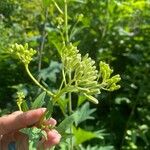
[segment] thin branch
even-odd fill
[[[37,85],[46,92],[47,92],[48,95],[54,97],[54,94],[53,93],[49,91],[38,82],[33,76],[30,71],[27,64],[26,66],[25,64],[25,68],[27,72],[30,77],[34,82],[36,85]]]
[[[68,32],[68,9],[67,0],[64,0],[64,8],[65,14],[64,12],[65,17],[64,15],[65,23],[65,33],[66,43],[67,45],[69,41]]]
[[[65,14],[63,12],[57,3],[53,0],[53,2],[56,7],[61,14]]]

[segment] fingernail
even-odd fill
[[[39,110],[41,110],[43,112],[47,111],[46,110],[46,108],[39,108]]]

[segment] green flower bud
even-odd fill
[[[98,104],[98,100],[94,97],[85,93],[84,94],[87,98],[87,99],[93,103]]]
[[[100,61],[99,65],[100,69],[100,74],[103,81],[110,78],[110,74],[111,75],[113,71],[114,70],[110,69],[109,65],[104,62]]]
[[[32,59],[32,56],[37,52],[31,48],[29,50],[27,42],[24,46],[20,44],[14,43],[16,44],[14,44],[10,47],[9,51],[14,57],[18,59],[26,65],[28,65]]]
[[[101,93],[99,88],[95,89],[91,89],[87,94],[92,95],[96,94],[100,94]]]

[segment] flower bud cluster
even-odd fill
[[[93,95],[98,94],[100,93],[100,89],[103,89],[108,91],[112,91],[116,90],[120,88],[120,87],[121,86],[116,84],[121,80],[120,75],[116,75],[111,77],[111,75],[113,72],[113,71],[109,66],[109,65],[103,62],[100,62],[99,67],[100,65],[100,71],[98,72],[95,65],[95,61],[90,58],[88,54],[87,54],[83,57],[81,57],[81,54],[80,54],[78,49],[70,43],[69,45],[63,47],[61,51],[61,56],[62,62],[66,71],[67,72],[72,74],[72,81],[73,81],[71,86],[74,86],[74,92],[76,88],[77,90],[77,92],[81,92],[91,101],[95,103],[98,103],[97,99],[92,96]]]
[[[9,48],[9,52],[13,54],[14,57],[18,59],[26,65],[28,65],[32,59],[32,56],[37,52],[31,48],[29,50],[27,42],[24,46],[20,44],[14,43],[16,44],[11,45],[10,50]]]
[[[95,61],[91,59],[88,55],[87,53],[82,59],[80,63],[80,65],[75,68],[75,72],[76,86],[77,84],[79,88],[80,86],[80,90],[81,89],[87,94],[91,95],[95,94],[99,94],[100,93],[99,86],[97,80],[98,75],[98,71],[96,70]]]
[[[25,97],[25,96],[23,92],[17,92],[17,104],[19,108],[20,112],[22,110],[21,106],[24,101]]]
[[[97,83],[98,72],[96,69],[95,63],[88,55],[88,54],[83,57],[82,58],[80,53],[79,55],[79,50],[74,46],[71,44],[69,44],[69,45],[63,48],[61,52],[61,54],[62,62],[64,66],[67,71],[71,71],[73,75],[72,79],[74,84],[75,88],[77,88],[78,92],[82,92],[86,97],[95,103],[98,103],[96,99],[90,95],[98,94],[100,93],[99,86],[98,81]]]
[[[118,74],[111,77],[110,77],[113,72],[113,71],[114,70],[110,69],[109,65],[104,62],[101,61],[99,65],[100,69],[100,76],[102,80],[102,84],[101,85],[104,90],[111,91],[118,90],[120,87],[121,86],[116,84],[121,80],[120,74],[119,76]]]
[[[76,67],[80,66],[81,58],[81,54],[79,54],[79,49],[78,51],[77,47],[73,46],[71,43],[67,46],[65,46],[62,48],[61,55],[61,59],[64,66],[67,71],[71,71],[72,72],[74,71]]]

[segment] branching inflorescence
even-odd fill
[[[101,61],[99,64],[99,72],[97,69],[95,65],[95,61],[90,58],[88,54],[82,57],[77,48],[71,43],[66,46],[64,45],[60,51],[59,51],[61,58],[62,63],[63,65],[63,69],[62,67],[63,73],[64,87],[57,92],[55,94],[48,90],[44,87],[33,77],[28,68],[28,66],[33,56],[36,52],[36,51],[31,48],[28,48],[28,44],[23,45],[19,44],[15,43],[17,44],[12,45],[10,49],[10,54],[11,52],[13,56],[18,59],[24,64],[29,75],[36,84],[45,91],[51,96],[58,99],[62,94],[69,92],[81,93],[85,95],[87,99],[97,104],[98,100],[92,95],[100,94],[100,91],[103,90],[112,91],[116,90],[120,88],[120,87],[121,86],[116,84],[121,80],[120,75],[117,75],[110,77],[114,70],[110,69],[109,65],[104,62]],[[71,75],[70,80],[68,80],[68,76]]]

